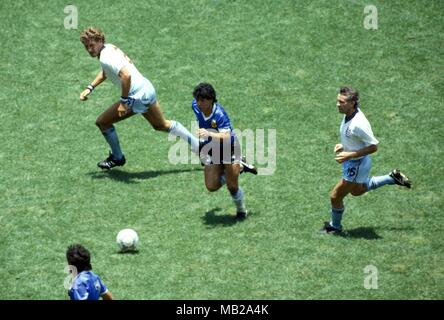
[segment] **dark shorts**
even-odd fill
[[[201,161],[204,165],[219,164],[230,164],[239,163],[241,158],[241,150],[239,142],[236,137],[235,139],[226,143],[215,142],[211,141],[206,143],[201,143],[199,147],[199,152]]]

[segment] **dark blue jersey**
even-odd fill
[[[213,109],[211,114],[209,117],[205,117],[205,116],[200,110],[195,99],[193,99],[192,104],[192,108],[197,120],[199,124],[199,128],[201,128],[218,132],[230,131],[231,135],[231,141],[234,142],[235,138],[235,134],[232,127],[230,120],[226,112],[221,105],[217,102],[213,104]],[[207,141],[211,141],[210,139]]]
[[[106,286],[104,285],[99,276],[91,271],[83,271],[76,276],[73,283],[71,288],[68,293],[72,301],[73,300],[99,300],[100,296],[104,294],[108,291]]]

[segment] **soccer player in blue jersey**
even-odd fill
[[[97,57],[101,65],[101,69],[91,84],[87,86],[85,90],[80,93],[80,100],[85,101],[94,89],[104,81],[108,79],[121,90],[121,95],[120,100],[114,103],[97,118],[96,123],[111,148],[111,152],[108,158],[98,163],[99,168],[108,170],[116,166],[122,166],[127,162],[121,149],[117,133],[113,123],[115,123],[128,118],[138,113],[142,115],[151,125],[155,130],[166,131],[180,137],[192,145],[192,150],[197,153],[199,144],[198,139],[191,134],[182,124],[176,121],[165,119],[156,95],[156,91],[151,82],[140,73],[134,64],[124,52],[115,46],[105,42],[105,36],[100,30],[93,28],[88,28],[81,32],[80,39],[91,57]]]
[[[255,167],[246,163],[245,158],[240,157],[240,147],[239,142],[233,130],[229,117],[221,105],[217,102],[216,93],[211,84],[205,83],[201,83],[194,88],[193,93],[192,109],[199,124],[198,135],[201,141],[200,146],[200,156],[201,160],[204,165],[204,175],[206,188],[211,192],[217,191],[226,183],[228,189],[236,206],[237,210],[236,218],[240,220],[245,219],[248,213],[244,203],[244,191],[239,187],[238,178],[241,171],[257,174],[257,171]]]
[[[367,192],[386,185],[392,185],[396,184],[404,187],[411,188],[411,181],[402,172],[397,169],[386,175],[369,177],[371,166],[371,161],[370,154],[377,152],[377,146],[379,142],[374,136],[369,122],[359,107],[359,95],[358,91],[351,87],[341,87],[337,97],[337,103],[338,111],[344,115],[340,128],[341,144],[336,144],[334,148],[335,155],[335,160],[342,165],[342,178],[333,189],[331,193],[331,222],[325,222],[321,232],[324,233],[339,233],[342,229],[342,218],[345,210],[343,199],[349,194],[355,196],[359,196]]]
[[[75,267],[77,273],[71,286],[68,292],[69,297],[73,300],[99,300],[100,296],[104,300],[112,300],[113,298],[111,293],[107,288],[98,275],[92,272],[92,267],[90,261],[90,252],[83,246],[79,244],[74,244],[69,246],[66,253],[66,257],[69,265]]]

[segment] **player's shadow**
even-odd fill
[[[136,172],[128,172],[115,169],[107,171],[96,171],[87,173],[94,179],[110,179],[129,184],[139,183],[140,180],[146,180],[150,179],[155,178],[162,175],[183,173],[185,172],[202,171],[202,168],[192,168],[190,169],[183,169],[161,170],[150,171]]]
[[[139,254],[139,250],[132,250],[130,251],[117,251],[117,254],[120,255],[137,255]]]
[[[206,225],[210,228],[213,228],[219,226],[225,227],[229,227],[234,225],[240,222],[242,222],[242,220],[238,220],[234,215],[228,214],[216,214],[221,211],[223,210],[220,208],[215,208],[205,213],[202,219],[205,225]]]
[[[346,231],[339,234],[338,235],[345,238],[354,238],[358,239],[375,240],[382,239],[382,237],[376,233],[375,229],[371,227],[358,227],[358,228],[347,230]]]

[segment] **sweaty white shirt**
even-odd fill
[[[100,53],[100,62],[103,69],[106,77],[111,80],[111,82],[119,88],[121,88],[121,81],[118,75],[121,69],[124,67],[128,70],[131,76],[131,85],[130,89],[129,96],[133,96],[138,91],[146,84],[147,79],[144,78],[132,62],[127,55],[114,45],[110,44],[105,44],[103,48]]]
[[[358,109],[358,111],[351,120],[345,122],[345,115],[340,127],[341,144],[343,145],[344,151],[356,151],[368,146],[372,145],[376,145],[380,142],[374,137],[371,126],[369,122],[363,113]]]

